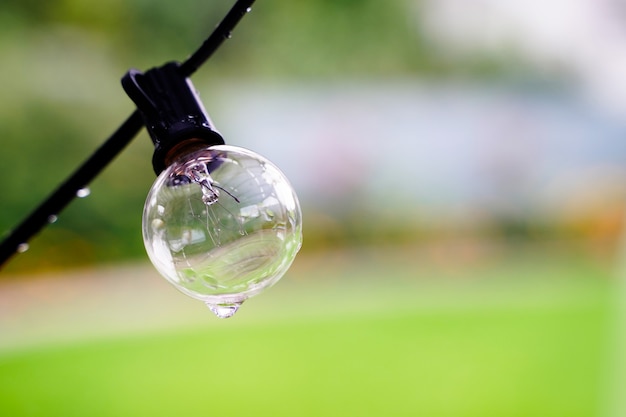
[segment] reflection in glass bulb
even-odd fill
[[[300,206],[296,195],[285,176],[269,161],[249,150],[227,145],[217,145],[191,153],[173,163],[159,175],[148,195],[143,214],[143,238],[148,255],[158,271],[183,293],[204,301],[217,316],[223,318],[232,316],[245,300],[277,282],[291,265],[302,243],[302,227]]]

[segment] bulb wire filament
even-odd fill
[[[218,185],[211,177],[206,164],[200,163],[194,163],[189,169],[191,181],[198,183],[202,188],[203,195],[202,199],[205,204],[211,205],[217,202],[219,198],[219,193],[218,189],[224,191],[238,203],[240,203],[238,198],[224,188]]]
[[[242,221],[231,211],[219,202],[220,196],[220,191],[222,191],[240,205],[240,200],[232,193],[220,185],[211,177],[208,166],[220,164],[210,160],[207,164],[201,161],[196,161],[182,167],[182,170],[176,173],[169,183],[170,188],[192,184],[196,184],[200,187],[202,194],[201,200],[206,207],[202,210],[201,214],[196,213],[197,209],[193,205],[191,200],[189,200],[189,211],[197,218],[205,217],[207,232],[215,245],[221,245],[220,234],[223,226],[220,220],[221,216],[215,211],[220,210],[226,211],[228,219],[233,219],[237,222],[238,232],[242,236],[246,234]]]

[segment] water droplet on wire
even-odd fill
[[[17,246],[17,252],[19,253],[23,253],[29,250],[29,244],[27,243],[22,243]]]
[[[84,198],[90,195],[91,191],[89,188],[85,187],[80,189],[76,192],[76,196],[79,198]]]
[[[249,6],[246,10],[247,13],[251,12],[252,8],[250,7]]]
[[[51,223],[55,223],[58,219],[58,216],[54,215],[49,215],[47,219],[48,223],[53,224]]]

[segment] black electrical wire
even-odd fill
[[[238,0],[208,38],[204,42],[197,51],[192,54],[186,61],[181,64],[180,69],[183,75],[187,77],[191,76],[204,62],[206,62],[225,40],[231,38],[231,32],[244,15],[251,10],[251,7],[255,0]]]
[[[0,245],[0,268],[36,234],[54,219],[76,196],[79,191],[87,186],[126,146],[139,132],[143,126],[143,121],[139,111],[135,110],[101,146],[81,166],[26,218],[6,236]],[[203,63],[207,61],[225,40],[230,38],[231,32],[244,15],[249,11],[255,0],[237,0],[233,6],[200,47],[180,65],[180,72],[186,77],[191,76]]]

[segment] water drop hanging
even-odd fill
[[[79,198],[84,198],[90,195],[91,192],[89,188],[85,187],[80,189],[76,192],[76,196]]]
[[[217,305],[208,303],[206,304],[209,308],[217,317],[222,319],[232,317],[238,310],[241,304],[240,303],[226,304]]]

